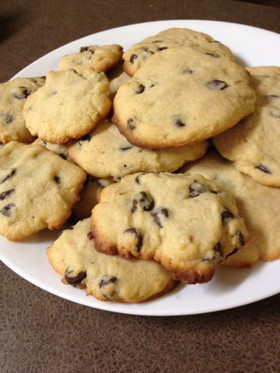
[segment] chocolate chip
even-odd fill
[[[119,150],[123,151],[124,152],[133,148],[132,144],[131,146],[120,147]]]
[[[87,52],[88,51],[92,54],[94,54],[94,51],[87,46],[83,47],[80,48],[80,53]]]
[[[136,128],[136,124],[134,120],[135,119],[129,118],[127,121],[127,125],[130,130],[134,130]]]
[[[243,234],[239,231],[237,231],[236,236],[238,239],[241,245],[244,246],[245,244],[245,242]]]
[[[226,88],[227,88],[227,84],[223,81],[219,80],[211,80],[213,81],[209,81],[206,85],[206,87],[212,90],[222,90]]]
[[[270,115],[275,118],[280,119],[280,106],[274,106],[270,108]]]
[[[139,55],[134,54],[132,54],[129,60],[131,64],[133,64],[136,58],[137,60],[138,56]]]
[[[158,49],[156,50],[161,51],[168,49],[168,47],[164,46],[166,47],[158,47]]]
[[[9,189],[11,190],[8,190],[4,192],[3,191],[0,195],[0,200],[3,200],[8,196],[15,190],[13,189]]]
[[[65,279],[67,283],[73,286],[77,286],[78,285],[85,279],[87,274],[86,273],[85,271],[78,273],[77,276],[72,277],[71,275],[70,275],[72,271],[68,271],[70,270],[67,268],[64,275],[64,279]]]
[[[222,246],[220,242],[218,242],[214,247],[215,256],[217,253],[221,258],[223,255],[223,250]]]
[[[140,84],[136,92],[137,94],[141,94],[145,89],[145,86],[142,84]]]
[[[89,134],[87,134],[81,138],[80,139],[79,141],[90,141],[91,139],[91,135]]]
[[[220,262],[222,257],[223,257],[223,248],[220,242],[219,242],[214,246],[213,251],[211,254],[209,254],[202,259],[205,262]]]
[[[184,69],[183,74],[190,75],[194,74],[194,70],[185,70]]]
[[[271,174],[271,171],[265,166],[261,164],[259,164],[254,167],[257,169],[258,169],[263,172],[269,174]]]
[[[60,177],[56,175],[55,177],[54,175],[54,181],[58,184],[60,184],[61,180],[60,182]]]
[[[195,182],[194,183],[190,185],[189,190],[189,198],[194,198],[208,191],[208,188],[204,185],[199,184],[201,183]]]
[[[13,119],[14,119],[12,115],[8,113],[4,112],[0,114],[2,115],[1,116],[6,124],[8,124],[12,123]]]
[[[0,213],[7,217],[10,217],[12,212],[11,211],[12,207],[16,206],[14,205],[16,204],[11,203],[7,205],[2,209],[1,208]]]
[[[217,58],[221,57],[218,55],[210,52],[206,52],[205,54],[211,57]]]
[[[115,284],[117,281],[118,280],[116,276],[114,276],[109,279],[102,279],[99,283],[99,288],[103,288],[102,287],[107,285],[110,284]]]
[[[144,211],[150,211],[153,209],[154,205],[154,200],[148,195],[145,192],[141,191],[135,197],[132,202],[131,212],[134,213],[137,209],[139,207],[143,208]]]
[[[29,89],[26,87],[21,86],[21,87],[16,88],[13,93],[13,96],[18,99],[26,99],[30,94],[31,93]]]
[[[88,231],[87,237],[89,240],[93,240],[94,238],[93,232],[91,230],[89,233]]]
[[[177,118],[176,120],[175,118],[174,124],[175,126],[180,128],[181,127],[187,126],[186,125],[181,119]]]
[[[140,176],[142,175],[138,175],[135,179],[135,182],[139,185],[143,184],[141,182]]]
[[[154,211],[152,215],[152,216],[156,224],[161,228],[163,228],[163,222],[164,218],[169,216],[169,214],[168,209],[164,208],[160,208]]]
[[[280,96],[272,94],[271,95],[267,95],[266,98],[270,100],[279,99],[280,97]]]
[[[226,259],[231,256],[238,252],[238,250],[236,247],[233,251],[226,255],[227,256],[223,259]]]
[[[0,179],[0,184],[4,183],[6,181],[10,178],[15,175],[16,171],[14,168],[10,173],[5,176],[1,181]]]
[[[222,212],[221,216],[222,214],[222,221],[227,220],[225,219],[230,219],[234,218],[234,215],[227,209],[226,209]]]
[[[138,229],[134,228],[129,228],[124,231],[125,234],[133,234],[136,238],[137,241],[136,246],[137,251],[139,252],[141,249],[143,241],[142,235],[140,233]]]

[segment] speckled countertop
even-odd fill
[[[0,373],[52,373],[57,372],[132,373],[232,372],[280,372],[280,294],[249,305],[228,310],[205,314],[174,317],[156,317],[127,315],[90,308],[62,299],[39,288],[23,279],[0,262]],[[171,19],[193,19],[216,20],[252,25],[280,33],[280,1],[190,0],[181,1],[167,0],[92,0],[43,0],[0,0],[0,82],[6,81],[24,67],[45,54],[71,41],[96,32],[124,25],[148,21]]]

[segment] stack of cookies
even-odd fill
[[[77,53],[63,56],[56,71],[50,71],[45,78],[18,78],[0,85],[0,140],[3,144],[0,155],[0,233],[10,240],[20,241],[43,229],[66,228],[46,252],[53,267],[63,278],[63,282],[84,289],[99,300],[118,302],[141,302],[153,299],[172,290],[177,283],[196,284],[210,281],[219,266],[249,267],[261,260],[270,261],[280,257],[278,199],[280,204],[280,177],[278,135],[280,120],[280,67],[243,67],[236,60],[229,48],[203,33],[187,29],[171,28],[134,45],[124,52],[120,45],[91,46],[83,47]]]

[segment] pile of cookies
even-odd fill
[[[10,240],[21,241],[40,230],[66,228],[46,251],[52,267],[63,277],[63,282],[80,288],[100,300],[118,302],[141,302],[153,299],[172,290],[177,283],[196,284],[210,281],[219,266],[249,267],[261,260],[270,261],[280,258],[280,222],[278,203],[280,199],[280,175],[278,137],[280,125],[280,66],[244,67],[238,63],[230,49],[206,34],[184,28],[171,28],[141,41],[124,52],[121,45],[88,46],[73,54],[63,56],[56,71],[50,71],[46,77],[16,78],[0,85],[0,142],[4,145],[0,151],[0,233]]]

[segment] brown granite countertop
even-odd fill
[[[230,372],[280,372],[280,294],[246,306],[207,314],[172,317],[133,316],[103,311],[79,305],[50,294],[28,282],[0,263],[1,278],[0,285],[0,373],[52,373],[56,372],[135,373]],[[280,33],[280,1],[201,0],[197,1],[151,0],[136,1],[132,0],[43,0],[0,0],[0,83],[8,80],[21,69],[41,56],[66,43],[96,32],[128,24],[165,19],[193,19],[216,20],[239,23],[259,27]]]

